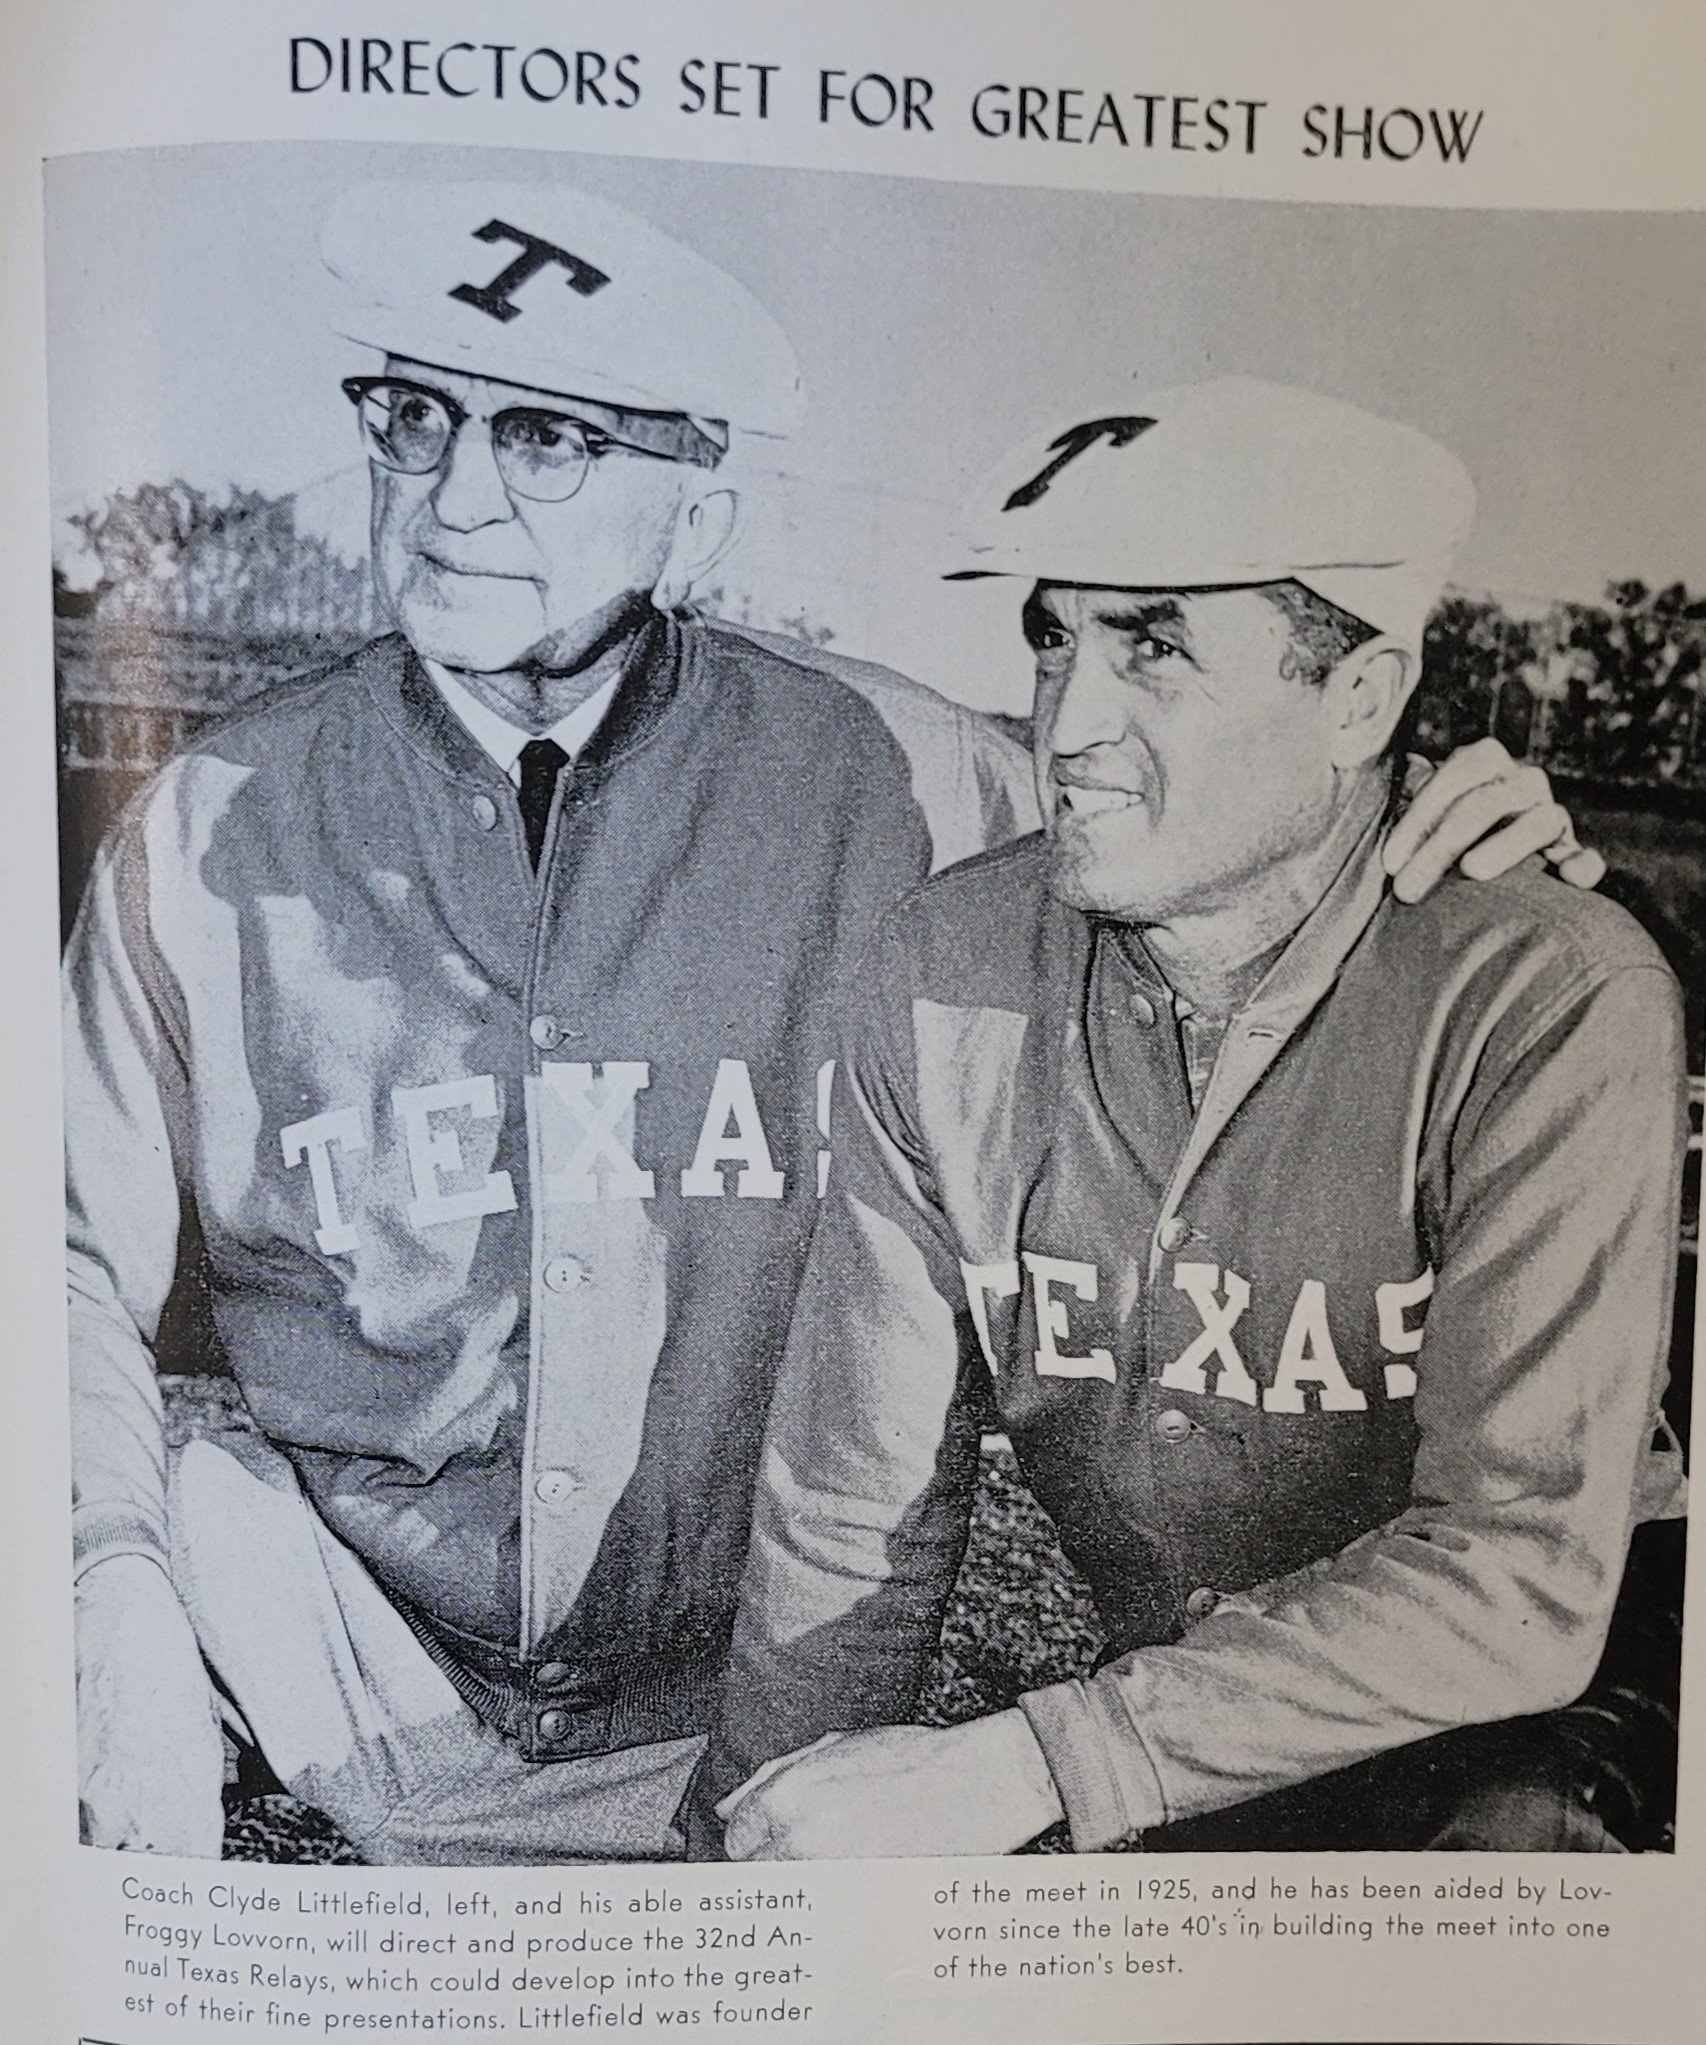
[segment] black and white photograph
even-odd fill
[[[205,145],[58,158],[45,167],[80,1839],[145,1855],[411,1867],[1256,1851],[1673,1852],[1706,985],[1706,227],[1699,217],[1166,197],[565,153],[330,142]]]

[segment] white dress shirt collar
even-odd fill
[[[576,759],[603,718],[621,677],[617,674],[545,732],[536,734],[516,725],[480,701],[444,667],[428,660],[424,664],[451,711],[512,782],[519,782],[519,756],[523,747],[536,736],[554,740],[571,760]]]

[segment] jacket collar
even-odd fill
[[[1320,902],[1291,937],[1229,1025],[1206,1090],[1173,1171],[1161,1208],[1150,1263],[1152,1277],[1159,1263],[1159,1237],[1215,1143],[1289,1043],[1333,989],[1346,962],[1385,902],[1389,884],[1379,855],[1392,820],[1390,804],[1350,838],[1345,859]],[[1142,945],[1121,946],[1127,963],[1158,1007],[1171,1004],[1171,994]],[[1116,937],[1113,926],[1102,927],[1099,950]]]
[[[356,656],[356,664],[382,717],[410,749],[436,771],[457,782],[507,786],[507,778],[448,705],[419,656],[400,632],[373,642]],[[578,788],[598,785],[626,758],[652,737],[698,667],[683,628],[675,619],[653,614],[635,634],[608,710],[575,763]]]
[[[1344,820],[1333,829],[1340,842],[1340,858],[1324,895],[1275,954],[1234,1014],[1237,1021],[1254,1017],[1271,1027],[1295,1028],[1329,990],[1343,962],[1371,920],[1385,893],[1385,875],[1378,856],[1394,816],[1389,803],[1370,821]],[[1098,925],[1098,943],[1117,945],[1143,992],[1167,1008],[1189,1008],[1178,1000],[1136,928],[1109,921]]]

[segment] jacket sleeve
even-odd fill
[[[830,1181],[794,1316],[769,1419],[728,1677],[706,1778],[712,1797],[727,1794],[767,1759],[797,1750],[826,1731],[910,1720],[966,1541],[980,1442],[975,1350],[955,1301],[959,1267],[911,1121],[910,1003],[866,984],[855,999],[837,1067]],[[890,941],[880,928],[860,977],[877,979]]]
[[[1677,989],[1663,969],[1642,965],[1575,992],[1475,1082],[1453,1134],[1437,1281],[1416,1363],[1419,1442],[1409,1509],[1332,1557],[1225,1604],[1176,1645],[1135,1650],[1090,1679],[1037,1690],[1021,1701],[1055,1777],[1080,1851],[1278,1789],[1452,1727],[1539,1712],[1571,1702],[1590,1681],[1602,1650],[1627,1551],[1639,1471],[1663,1389],[1675,1271],[1686,1070]]]
[[[181,1205],[171,1127],[179,1120],[185,1079],[148,971],[144,900],[146,867],[137,834],[123,826],[97,862],[63,972],[69,1348],[71,1391],[74,1556],[79,1573],[112,1554],[141,1553],[167,1563],[163,1418],[151,1346],[176,1267]]]

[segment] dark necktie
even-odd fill
[[[569,755],[551,738],[537,738],[523,746],[519,755],[519,804],[531,862],[536,870],[539,863],[555,789],[560,774],[569,764]]]

